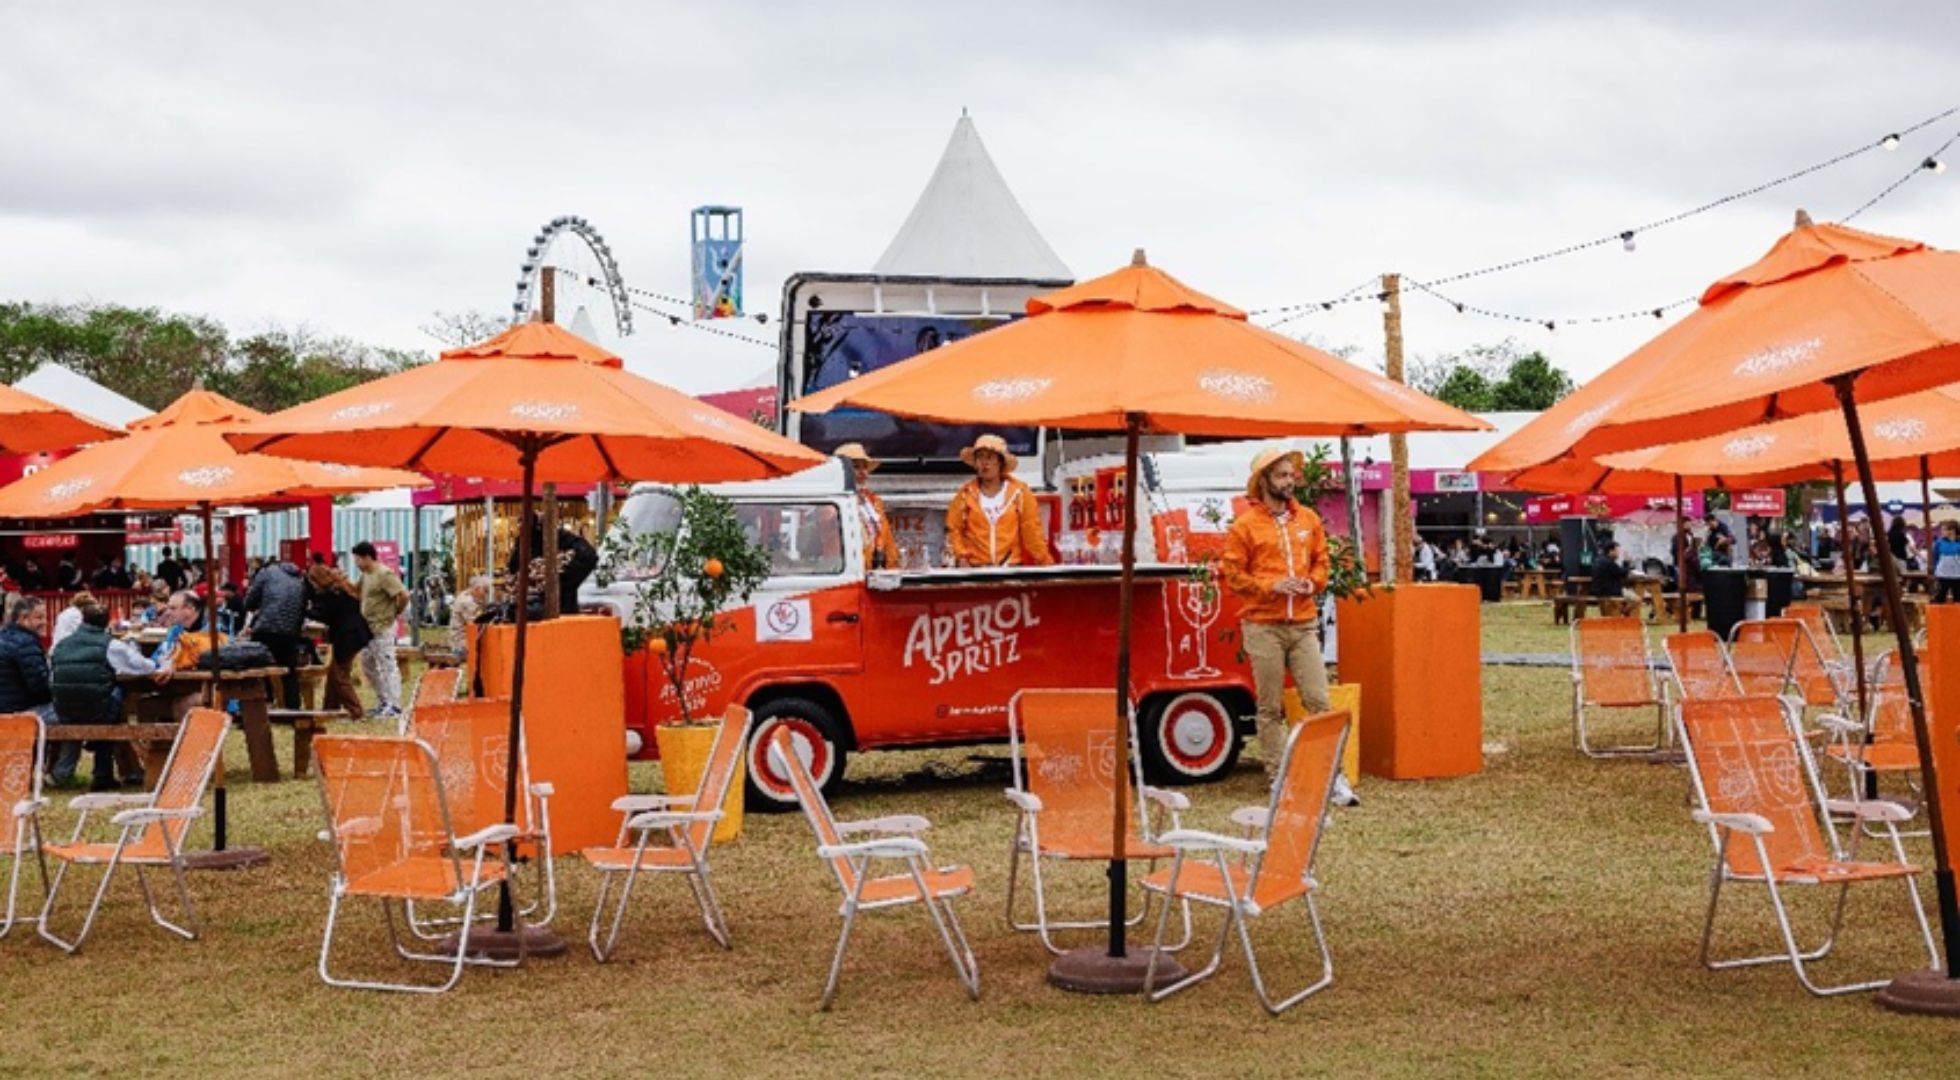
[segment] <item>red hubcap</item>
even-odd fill
[[[1163,713],[1157,737],[1165,760],[1180,771],[1195,776],[1207,774],[1218,766],[1229,746],[1231,720],[1218,701],[1207,694],[1184,694],[1168,703]]]
[[[829,746],[815,726],[797,716],[788,716],[769,719],[757,728],[752,738],[751,773],[759,787],[778,795],[786,801],[795,799],[789,778],[771,762],[766,748],[779,727],[788,728],[796,753],[809,769],[811,776],[820,788],[827,782],[832,766],[832,756]]]

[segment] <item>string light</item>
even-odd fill
[[[1879,146],[1886,151],[1895,151],[1901,143],[1901,136],[1897,133],[1890,133],[1883,137],[1879,142]]]
[[[1664,319],[1667,311],[1696,303],[1699,296],[1684,297],[1660,306],[1593,316],[1557,318],[1500,311],[1471,304],[1441,292],[1427,283],[1410,279],[1404,279],[1411,289],[1424,294],[1452,307],[1459,314],[1470,314],[1490,319],[1538,326],[1555,333],[1560,325],[1587,325],[1626,321],[1650,316],[1656,319]]]
[[[1907,171],[1878,193],[1840,220],[1840,223],[1849,223],[1917,177],[1926,173],[1937,175],[1943,174],[1945,170],[1944,154],[1960,139],[1960,132],[1956,132],[1930,154],[1917,166]]]
[[[1937,158],[1929,157],[1922,163],[1922,167],[1930,171],[1936,175],[1943,174],[1947,167],[1943,161]]]
[[[1620,237],[1623,243],[1623,247],[1626,252],[1631,253],[1636,250],[1635,230],[1626,230],[1621,233]]]

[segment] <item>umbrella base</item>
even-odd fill
[[[263,848],[246,846],[204,851],[186,852],[182,857],[185,868],[192,870],[242,870],[270,863],[270,854]]]
[[[1901,976],[1876,994],[1875,1000],[1886,1009],[1901,1013],[1952,1018],[1960,1018],[1960,979],[1949,978],[1946,973],[1938,970],[1920,970]]]
[[[1070,950],[1055,960],[1048,972],[1048,981],[1059,989],[1085,994],[1138,994],[1143,991],[1146,973],[1154,948],[1131,948],[1123,956],[1111,957],[1104,945]],[[1159,954],[1156,971],[1156,985],[1161,986],[1184,978],[1187,973],[1182,965],[1167,951]]]
[[[568,950],[564,939],[548,927],[520,926],[510,931],[500,931],[492,927],[477,928],[468,932],[469,941],[467,952],[470,956],[502,961],[518,960],[521,941],[524,959],[559,957]],[[440,948],[448,952],[454,952],[458,938],[453,934],[443,939]]]

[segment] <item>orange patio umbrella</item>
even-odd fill
[[[826,457],[665,386],[625,371],[620,357],[547,321],[521,323],[479,344],[443,352],[438,361],[360,385],[251,423],[225,436],[238,448],[282,456],[355,465],[389,466],[522,481],[518,566],[529,567],[534,493],[539,481],[589,482],[651,480],[682,483],[761,479],[825,462]],[[520,744],[529,604],[521,594],[516,603],[509,744]],[[515,821],[518,756],[507,760],[504,821]],[[507,890],[499,907],[498,931],[509,935],[513,925]]]
[[[792,408],[812,413],[851,407],[940,422],[1051,426],[1125,432],[1127,474],[1136,477],[1140,435],[1146,432],[1246,437],[1349,436],[1429,430],[1488,430],[1487,423],[1419,392],[1248,322],[1244,311],[1190,288],[1147,262],[1140,249],[1129,267],[1028,301],[1026,319],[973,336],[791,403]],[[1081,988],[1119,977],[1128,958],[1124,937],[1125,863],[1112,860],[1108,951],[1084,950],[1064,956],[1050,972],[1057,984]],[[1126,484],[1117,673],[1116,761],[1127,760],[1130,650],[1138,483]],[[1124,851],[1127,791],[1116,784],[1112,852]]]
[[[0,384],[0,453],[15,455],[63,449],[85,443],[118,438],[122,433],[119,429],[84,416],[22,390]]]
[[[1476,460],[1468,467],[1510,473],[1536,465],[1596,460],[1602,454],[1703,438],[1803,414],[1840,411],[1868,506],[1879,503],[1860,407],[1953,383],[1960,374],[1960,254],[1836,225],[1817,225],[1799,210],[1795,227],[1754,264],[1708,287],[1697,310]],[[1914,645],[1905,626],[1898,571],[1888,546],[1880,544],[1876,552],[1920,749],[1930,825],[1935,836],[1936,876],[1947,962],[1944,971],[1911,983],[1936,985],[1926,992],[1959,1009],[1960,908],[1946,836]]]

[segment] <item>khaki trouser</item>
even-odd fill
[[[377,709],[401,709],[400,675],[396,657],[396,644],[392,622],[384,631],[377,631],[369,644],[361,653],[360,660],[364,677],[377,696]]]
[[[1329,702],[1325,665],[1322,654],[1319,628],[1317,622],[1290,622],[1266,623],[1242,622],[1242,639],[1252,667],[1257,699],[1257,733],[1264,765],[1269,777],[1277,771],[1289,731],[1284,710],[1284,676],[1290,672],[1307,713],[1312,714],[1328,710]]]

